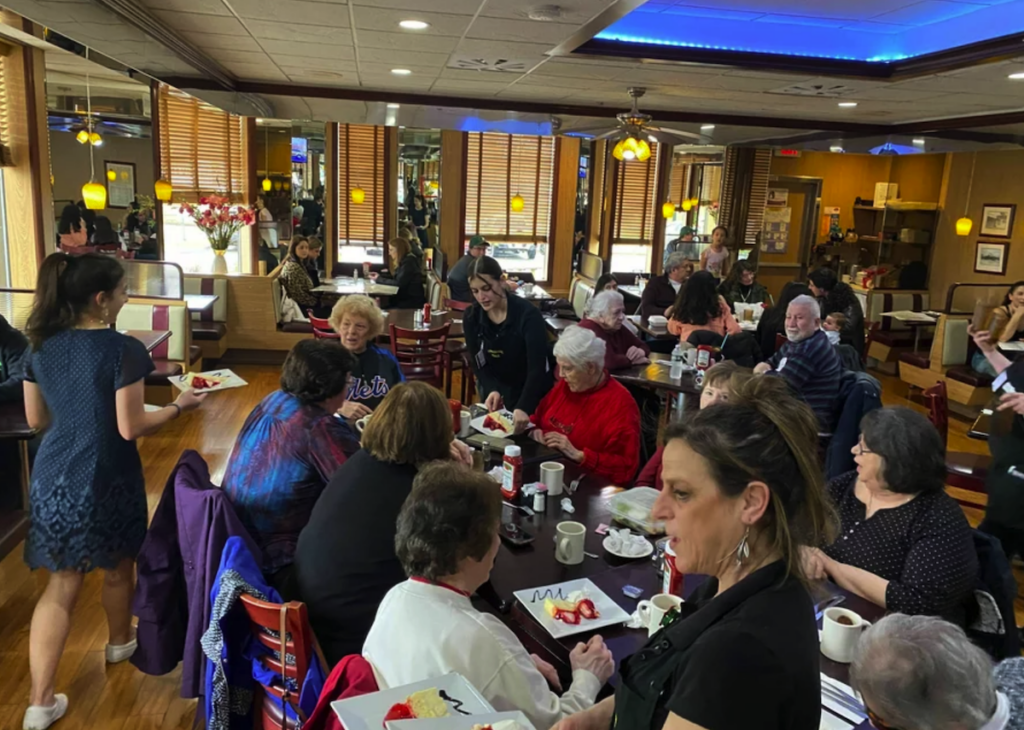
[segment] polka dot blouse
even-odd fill
[[[833,559],[868,571],[889,581],[886,591],[886,607],[888,611],[915,614],[937,615],[962,626],[965,620],[965,611],[978,578],[979,570],[970,527],[959,505],[944,492],[921,494],[900,507],[876,510],[870,519],[865,519],[866,505],[855,496],[856,472],[851,472],[832,480],[826,487],[839,514],[841,530],[835,542],[823,550]]]

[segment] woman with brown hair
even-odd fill
[[[347,654],[358,653],[371,626],[380,601],[390,588],[403,580],[404,574],[395,552],[396,521],[402,505],[409,494],[418,469],[432,461],[454,459],[471,465],[467,447],[453,440],[453,424],[448,402],[440,391],[422,382],[410,382],[394,386],[368,421],[362,437],[362,447],[338,469],[317,502],[307,525],[300,536],[295,556],[295,583],[299,598],[308,604],[310,621],[327,658],[332,665]]]
[[[331,307],[322,304],[319,296],[311,291],[315,287],[306,267],[305,260],[309,255],[309,243],[307,238],[302,236],[295,236],[290,244],[287,256],[280,269],[280,280],[286,294],[300,306],[304,315],[311,309],[315,317],[326,319],[330,316]]]
[[[819,646],[813,606],[801,567],[799,547],[831,541],[835,520],[826,498],[816,451],[818,422],[810,408],[786,392],[785,384],[759,377],[742,385],[727,404],[715,404],[667,428],[662,477],[664,485],[651,516],[664,522],[678,570],[685,574],[705,574],[710,577],[683,604],[678,615],[663,626],[641,651],[622,662],[616,695],[564,722],[574,730],[607,730],[616,716],[615,730],[689,730],[754,727],[760,730],[817,730],[820,718]],[[723,686],[737,689],[743,700],[738,702],[736,693],[722,692]]]
[[[394,274],[394,278],[379,277],[376,273],[370,273],[370,278],[375,280],[378,284],[398,287],[398,292],[390,298],[389,308],[420,308],[425,304],[425,300],[423,273],[418,259],[412,252],[410,242],[402,237],[395,237],[389,243],[390,267]]]

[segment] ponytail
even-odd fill
[[[124,269],[115,257],[98,254],[86,254],[79,256],[71,256],[61,251],[48,256],[44,261],[38,275],[35,300],[27,324],[27,333],[33,348],[38,350],[45,340],[63,331],[74,327],[81,315],[86,312],[97,294],[103,292],[111,292],[118,287],[124,276]]]

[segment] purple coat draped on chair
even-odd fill
[[[225,494],[211,483],[207,464],[197,452],[188,449],[182,455],[169,478],[137,560],[137,583],[132,611],[138,618],[138,647],[130,662],[145,674],[164,675],[183,662],[181,696],[193,698],[203,695],[204,665],[200,640],[210,621],[210,595],[219,567],[225,542],[232,536],[242,537],[259,565],[262,555],[246,531]]]

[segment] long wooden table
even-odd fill
[[[687,406],[687,395],[700,395],[700,389],[695,382],[695,371],[684,372],[680,379],[673,379],[670,375],[671,356],[652,352],[649,358],[651,362],[645,365],[636,365],[631,368],[612,372],[613,377],[624,384],[648,388],[657,391],[671,393],[675,398],[676,418],[681,418]]]

